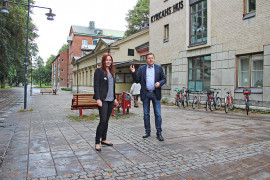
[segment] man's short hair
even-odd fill
[[[155,59],[155,55],[152,53],[150,52],[146,54],[146,60],[149,55],[153,55]]]

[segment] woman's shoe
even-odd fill
[[[95,145],[95,150],[100,152],[101,150],[100,145],[98,144]],[[99,148],[96,147],[99,146]]]
[[[109,146],[113,146],[113,144],[111,143],[106,142],[102,141],[101,140],[101,144]]]

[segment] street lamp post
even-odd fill
[[[9,3],[19,5],[27,6],[28,7],[27,14],[28,12],[27,19],[27,33],[26,44],[26,48],[25,63],[24,61],[25,67],[25,74],[24,91],[24,109],[27,109],[27,76],[28,54],[28,48],[29,30],[29,21],[30,11],[30,7],[34,7],[46,9],[49,9],[49,13],[44,14],[47,16],[47,20],[54,20],[54,18],[55,14],[52,13],[52,9],[50,8],[38,6],[35,6],[30,4],[30,0],[28,0],[28,4],[22,3],[12,2],[14,1],[3,0],[3,5],[1,10],[1,14],[2,13],[8,14],[9,13],[9,9],[7,5]]]

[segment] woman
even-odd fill
[[[114,104],[117,105],[118,103],[116,99],[115,92],[115,84],[113,67],[113,59],[111,55],[107,53],[104,53],[102,57],[101,66],[100,68],[97,68],[94,74],[94,96],[93,98],[97,100],[98,107],[99,111],[100,121],[97,127],[95,141],[95,147],[96,151],[101,151],[100,143],[104,145],[111,146],[113,146],[113,144],[106,140],[107,136],[108,124],[109,119],[113,109]]]
[[[140,94],[141,85],[138,83],[136,83],[134,82],[131,87],[130,92],[133,96],[134,100],[134,107],[138,107],[138,98]]]

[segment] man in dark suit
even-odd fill
[[[144,119],[145,135],[144,133],[143,138],[148,138],[150,135],[151,130],[150,121],[150,102],[152,99],[153,109],[154,107],[155,120],[155,124],[157,132],[156,134],[159,141],[164,141],[164,139],[161,134],[162,130],[161,126],[162,122],[161,113],[161,86],[165,84],[166,82],[166,78],[163,71],[163,68],[155,63],[155,57],[153,53],[148,53],[146,56],[146,60],[147,64],[140,67],[136,75],[135,70],[134,64],[130,66],[130,70],[132,71],[132,76],[135,82],[141,84],[141,89],[140,93],[141,99],[143,103]]]

